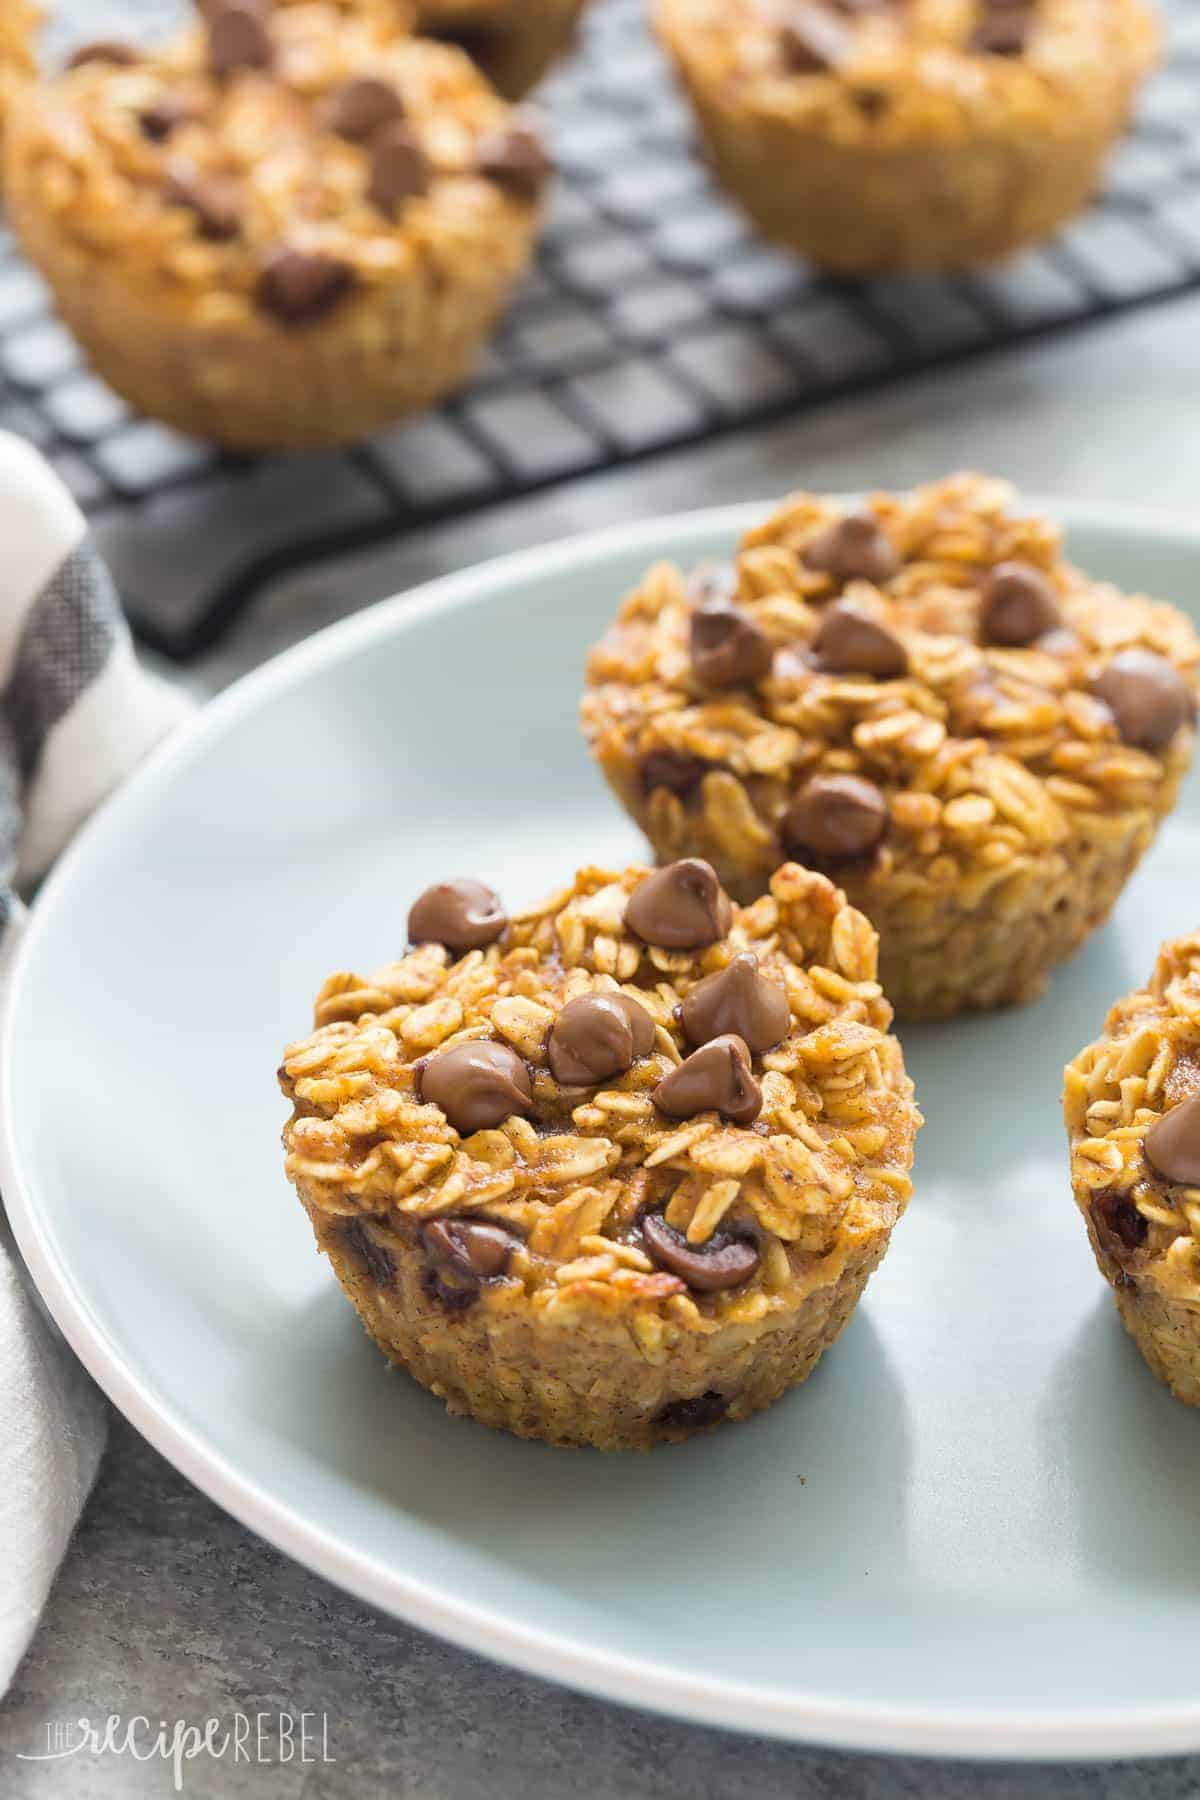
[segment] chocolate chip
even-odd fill
[[[427,1252],[459,1275],[475,1281],[496,1279],[507,1271],[513,1254],[520,1246],[521,1240],[508,1230],[488,1221],[453,1216],[435,1220],[425,1225],[422,1231],[422,1242]]]
[[[819,73],[837,69],[847,60],[851,39],[843,23],[826,8],[800,0],[799,4],[793,5],[781,25],[779,41],[786,67],[793,73]]]
[[[908,667],[907,653],[902,643],[891,631],[851,602],[843,599],[835,602],[824,611],[812,648],[821,669],[836,673],[862,673],[881,679],[893,679],[904,675]]]
[[[722,1291],[741,1284],[753,1275],[761,1260],[759,1247],[752,1237],[719,1231],[701,1245],[693,1245],[659,1213],[646,1213],[641,1220],[641,1231],[649,1254],[657,1265],[677,1275],[696,1291],[707,1292]]]
[[[713,606],[732,603],[737,592],[738,582],[736,569],[730,564],[726,563],[707,562],[698,565],[689,578],[686,591],[689,602],[695,607]]]
[[[983,639],[991,644],[1014,647],[1026,646],[1063,623],[1052,584],[1044,572],[1032,565],[1018,560],[1009,560],[996,565],[987,576],[982,587],[980,620]]]
[[[1194,1094],[1159,1118],[1146,1134],[1143,1145],[1146,1160],[1154,1171],[1168,1182],[1188,1186],[1200,1186],[1200,1094]]]
[[[818,856],[838,860],[861,857],[874,849],[886,831],[887,807],[883,793],[871,782],[855,775],[837,773],[814,776],[793,802],[784,817],[781,830],[787,847],[803,859],[803,852],[815,852]]]
[[[1149,1233],[1149,1223],[1126,1195],[1105,1190],[1094,1193],[1090,1203],[1092,1220],[1102,1247],[1107,1254],[1119,1263],[1126,1252],[1136,1251],[1144,1245]]]
[[[625,906],[624,924],[645,943],[669,950],[684,950],[704,947],[724,937],[731,927],[733,908],[711,865],[702,859],[690,858],[676,861],[642,879]]]
[[[646,1055],[655,1044],[655,1024],[643,1006],[625,995],[597,992],[576,997],[561,1010],[552,1027],[546,1046],[550,1069],[556,1081],[565,1086],[590,1086],[626,1072],[638,1058]]]
[[[762,1106],[762,1091],[753,1074],[749,1048],[738,1035],[727,1033],[709,1041],[696,1050],[659,1082],[652,1093],[653,1103],[664,1113],[673,1118],[690,1118],[707,1111],[715,1111],[735,1124],[748,1125],[758,1116]]]
[[[1026,49],[1033,27],[1033,11],[1031,5],[1019,4],[986,4],[969,40],[969,48],[976,53],[986,55],[1019,56]]]
[[[485,134],[477,149],[476,166],[479,172],[519,198],[531,201],[537,199],[550,173],[550,165],[539,135],[531,124],[515,122],[505,128]]]
[[[261,307],[286,326],[302,326],[317,322],[330,313],[354,284],[354,272],[351,266],[340,258],[322,253],[285,248],[273,253],[260,273],[256,296]]]
[[[135,47],[117,40],[98,40],[81,45],[70,55],[66,64],[68,70],[92,63],[98,63],[116,66],[133,66],[142,60],[141,54]]]
[[[405,109],[402,97],[390,82],[373,76],[358,76],[347,80],[327,95],[318,110],[318,119],[322,128],[353,142],[366,142],[385,126],[399,121],[404,117]]]
[[[372,143],[370,165],[367,183],[367,195],[372,204],[387,215],[394,215],[403,203],[423,195],[429,190],[432,166],[411,129],[403,123],[396,123],[381,131]]]
[[[219,78],[244,68],[266,68],[272,60],[271,39],[259,6],[250,0],[224,0],[207,8],[210,67]]]
[[[414,903],[408,915],[407,927],[409,943],[439,943],[452,952],[459,953],[489,945],[503,933],[508,921],[498,896],[483,883],[469,878],[441,882],[428,887]]]
[[[343,1245],[347,1253],[358,1265],[362,1273],[378,1287],[387,1288],[395,1285],[396,1269],[394,1258],[386,1247],[376,1242],[363,1221],[351,1218],[341,1226],[340,1233]]]
[[[668,748],[660,748],[647,753],[641,764],[641,777],[644,789],[648,794],[660,787],[665,788],[684,799],[696,789],[711,765],[691,754]]]
[[[176,168],[169,172],[165,188],[166,198],[171,202],[186,208],[194,214],[201,236],[213,241],[226,241],[237,237],[241,224],[241,208],[237,184],[230,178],[215,174],[205,174],[190,169]]]
[[[519,1056],[509,1046],[490,1040],[470,1040],[437,1052],[418,1065],[417,1092],[422,1102],[438,1106],[454,1129],[464,1136],[499,1125],[511,1115],[528,1113],[532,1102],[532,1090],[528,1071]]]
[[[1118,652],[1093,684],[1093,692],[1109,706],[1121,738],[1129,745],[1156,751],[1166,746],[1183,724],[1195,716],[1195,701],[1190,685],[1167,658],[1149,651],[1135,648]]]
[[[711,1388],[698,1396],[672,1401],[663,1406],[655,1416],[654,1423],[666,1429],[700,1430],[718,1423],[727,1414],[729,1402],[726,1396]]]
[[[138,116],[140,126],[144,134],[151,142],[162,143],[183,123],[191,116],[190,108],[178,98],[170,95],[163,95],[140,110]]]
[[[749,951],[736,955],[727,967],[703,978],[687,993],[677,1012],[687,1042],[697,1046],[731,1033],[744,1040],[752,1052],[762,1052],[777,1045],[787,1034],[790,1027],[790,1008],[785,989],[759,972],[758,958]]]
[[[808,568],[828,575],[841,585],[852,579],[862,579],[878,585],[890,579],[900,567],[900,558],[889,537],[871,512],[864,510],[848,514],[828,525],[812,539],[802,553],[802,560]]]
[[[769,675],[773,657],[772,641],[742,609],[725,604],[714,604],[693,611],[690,626],[690,649],[692,668],[697,680],[707,687],[716,689],[751,685]]]

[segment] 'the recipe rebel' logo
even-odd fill
[[[143,1715],[110,1715],[96,1723],[86,1717],[46,1722],[44,1747],[36,1751],[16,1752],[18,1760],[33,1762],[61,1761],[77,1757],[128,1757],[137,1762],[161,1761],[170,1765],[175,1793],[184,1791],[186,1765],[201,1758],[222,1762],[273,1765],[335,1763],[330,1744],[328,1716],[323,1711],[235,1713],[226,1718],[210,1717],[198,1725],[184,1720],[153,1720]]]

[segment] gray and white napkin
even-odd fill
[[[39,880],[76,829],[187,708],[183,698],[139,669],[109,574],[88,539],[82,514],[42,458],[22,440],[0,432],[0,985],[11,963],[25,917],[20,896]],[[97,1468],[105,1437],[104,1401],[41,1309],[4,1221],[0,1216],[0,1521],[0,1694],[6,1689],[32,1634]]]

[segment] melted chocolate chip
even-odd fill
[[[655,1416],[655,1423],[665,1429],[700,1430],[718,1423],[728,1411],[729,1400],[718,1391],[710,1389],[698,1396],[668,1402]]]
[[[417,1090],[420,1101],[438,1106],[452,1127],[464,1136],[497,1126],[515,1114],[527,1114],[532,1104],[532,1089],[528,1072],[520,1057],[509,1046],[490,1040],[470,1040],[437,1052],[418,1065]]]
[[[850,513],[835,521],[818,533],[803,551],[802,560],[808,568],[828,575],[841,585],[852,579],[862,579],[879,585],[890,579],[900,567],[900,558],[891,541],[873,513],[863,510]]]
[[[780,27],[779,43],[786,67],[792,73],[822,73],[837,69],[846,61],[850,46],[850,37],[843,23],[825,7],[800,0],[790,8]]]
[[[242,69],[269,67],[272,59],[271,39],[260,6],[251,0],[223,0],[207,8],[210,65],[215,75],[223,77]]]
[[[996,565],[984,580],[981,596],[980,626],[984,640],[991,644],[1014,647],[1027,646],[1043,635],[1061,626],[1062,619],[1052,583],[1042,570],[1025,562],[1011,560]]]
[[[834,861],[864,856],[875,848],[884,835],[887,819],[887,805],[883,793],[871,782],[850,774],[815,775],[792,803],[784,817],[781,829],[785,845],[802,860],[806,851]]]
[[[485,1220],[450,1216],[427,1223],[422,1229],[422,1242],[427,1253],[459,1275],[475,1281],[496,1279],[507,1271],[513,1254],[520,1246],[521,1240],[505,1228]]]
[[[655,1024],[644,1008],[625,995],[597,992],[580,996],[567,1003],[554,1022],[547,1043],[548,1062],[554,1079],[564,1086],[591,1086],[626,1072],[637,1059],[648,1054],[655,1041]]]
[[[191,116],[189,107],[178,98],[168,94],[163,95],[140,110],[138,117],[139,124],[144,134],[150,141],[158,143],[165,142],[175,130]]]
[[[645,943],[671,951],[702,948],[726,936],[732,923],[732,905],[710,864],[700,858],[689,858],[674,862],[644,877],[626,903],[624,918],[625,925]]]
[[[749,951],[736,955],[725,968],[703,978],[687,993],[677,1012],[687,1042],[698,1046],[730,1033],[744,1040],[751,1051],[760,1053],[780,1043],[790,1028],[790,1008],[785,989],[759,972],[757,957]]]
[[[214,174],[207,174],[183,167],[170,170],[166,181],[165,194],[168,200],[193,212],[201,236],[213,241],[227,241],[237,236],[241,225],[241,211],[238,187],[232,179]]]
[[[274,253],[261,271],[257,286],[257,298],[260,306],[287,327],[298,327],[316,323],[332,311],[354,285],[354,270],[340,258],[322,253],[285,248]]]
[[[366,142],[384,127],[404,118],[405,108],[401,95],[391,83],[372,75],[349,78],[328,95],[319,109],[319,124],[325,129],[353,142]]]
[[[1033,29],[1033,8],[1022,0],[1012,3],[1001,3],[997,0],[986,1],[969,41],[969,48],[977,54],[1007,56],[1020,56],[1026,48]]]
[[[902,643],[890,630],[849,601],[842,599],[825,609],[812,647],[820,669],[836,673],[863,673],[882,679],[894,679],[905,675],[908,665],[907,653]]]
[[[530,124],[518,121],[503,129],[489,133],[482,139],[477,149],[476,166],[480,173],[519,198],[530,201],[538,199],[550,173],[550,164],[538,133]]]
[[[693,1290],[703,1292],[723,1291],[741,1284],[752,1276],[760,1263],[760,1250],[753,1237],[718,1231],[702,1245],[693,1245],[658,1212],[643,1215],[641,1229],[648,1253],[657,1265],[678,1276]]]
[[[483,883],[469,878],[442,882],[430,886],[416,900],[409,912],[407,926],[409,943],[437,943],[458,954],[491,944],[501,935],[508,921],[498,896]]]
[[[362,1273],[379,1288],[388,1288],[395,1285],[396,1271],[395,1262],[389,1250],[375,1241],[366,1225],[359,1219],[349,1219],[340,1226],[340,1234],[345,1251],[358,1265]]]
[[[411,129],[403,123],[396,123],[381,131],[373,141],[367,184],[367,195],[372,204],[389,216],[394,215],[403,204],[428,192],[432,173],[429,161]]]
[[[741,609],[727,604],[713,604],[693,611],[690,626],[690,653],[693,673],[703,686],[716,689],[753,685],[771,672],[773,649],[767,634]]]
[[[1093,1194],[1090,1204],[1091,1215],[1099,1243],[1106,1255],[1119,1265],[1125,1261],[1128,1255],[1142,1248],[1149,1234],[1149,1224],[1126,1195],[1102,1190]]]
[[[648,794],[660,787],[667,789],[681,798],[686,798],[695,791],[711,765],[689,753],[667,748],[660,748],[647,753],[641,764],[641,778],[644,789]]]
[[[1145,1158],[1154,1172],[1170,1183],[1188,1186],[1200,1186],[1200,1094],[1194,1094],[1161,1116],[1148,1131],[1143,1142]]]
[[[723,1118],[740,1125],[748,1125],[758,1116],[762,1106],[761,1088],[753,1074],[749,1048],[739,1036],[728,1033],[711,1040],[696,1050],[659,1082],[650,1096],[657,1108],[671,1118],[690,1118],[707,1111],[717,1111]]]
[[[116,66],[133,66],[142,60],[140,52],[133,46],[117,40],[97,40],[80,46],[69,56],[66,67],[72,69],[92,63],[98,63]]]
[[[1195,700],[1189,684],[1168,659],[1141,648],[1120,651],[1093,684],[1093,692],[1110,707],[1120,736],[1127,744],[1149,750],[1164,749],[1180,727],[1195,716]]]

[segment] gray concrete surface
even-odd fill
[[[267,1547],[217,1510],[118,1420],[102,1474],[32,1649],[0,1711],[0,1796],[137,1800],[174,1791],[168,1762],[79,1753],[52,1763],[16,1760],[45,1750],[53,1722],[139,1713],[169,1720],[283,1711],[326,1714],[330,1762],[272,1764],[198,1758],[183,1770],[183,1792],[207,1800],[374,1800],[566,1800],[893,1800],[1044,1800],[1048,1795],[1106,1800],[1196,1800],[1200,1795],[1200,1758],[1083,1768],[978,1767],[806,1751],[652,1719],[493,1667],[374,1613]],[[904,484],[965,464],[1001,473],[1043,494],[1195,510],[1200,489],[1200,303],[1189,301],[987,360],[690,454],[588,481],[277,584],[191,681],[210,690],[344,611],[480,558],[615,521],[719,501],[775,494],[794,484],[833,488]],[[1081,1655],[1120,1656],[1115,1644],[1081,1646]]]

